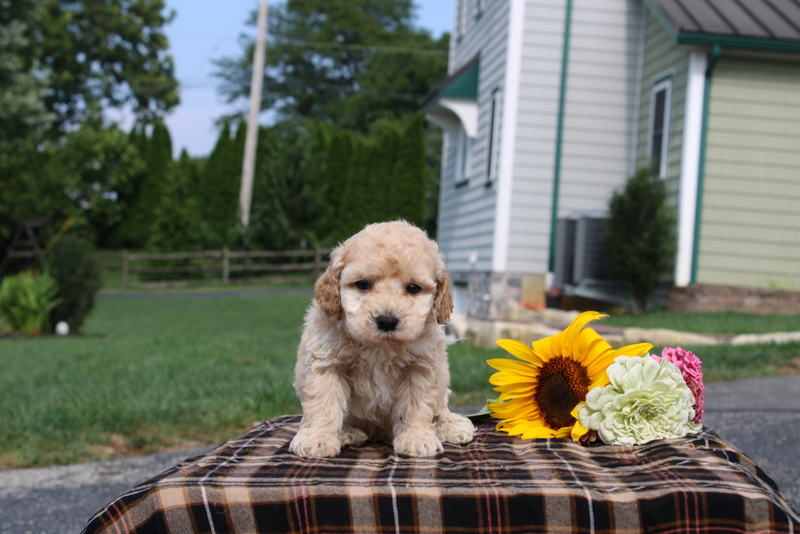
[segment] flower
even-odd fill
[[[698,424],[702,423],[704,400],[703,392],[705,388],[703,381],[702,364],[701,360],[693,353],[679,347],[675,348],[664,347],[661,357],[654,355],[650,356],[657,361],[664,359],[671,362],[680,370],[684,380],[692,393],[694,401],[693,406],[695,415],[693,422]]]
[[[678,368],[666,359],[656,360],[650,357],[617,357],[607,371],[611,384],[588,392],[585,402],[577,407],[576,411],[580,424],[588,430],[596,430],[604,443],[611,445],[641,445],[660,438],[680,438],[700,431],[702,427],[694,422],[693,397]]]
[[[646,343],[628,346],[615,350],[591,328],[583,329],[587,323],[605,316],[595,312],[585,312],[580,315],[562,332],[535,342],[530,347],[518,341],[503,339],[496,343],[521,361],[503,358],[488,360],[488,364],[499,371],[490,377],[490,381],[501,394],[497,402],[487,405],[493,416],[500,419],[496,429],[525,438],[578,437],[587,431],[581,427],[574,428],[576,419],[572,412],[591,390],[609,383],[606,368],[620,355],[645,355],[653,346]]]

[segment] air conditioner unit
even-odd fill
[[[562,288],[573,283],[573,278],[575,251],[575,237],[578,218],[572,217],[566,217],[558,220],[557,226],[553,283],[555,287]]]
[[[559,219],[557,229],[556,252],[554,271],[554,286],[564,288],[570,286],[620,286],[610,273],[608,268],[604,234],[608,216],[606,212],[591,212],[572,215]]]
[[[575,240],[575,256],[573,280],[576,284],[596,286],[603,285],[617,285],[609,270],[607,263],[607,250],[605,244],[605,230],[608,218],[606,214],[600,215],[587,215],[577,220]]]

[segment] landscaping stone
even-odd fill
[[[624,330],[623,335],[624,345],[648,342],[656,346],[664,346],[679,347],[705,345],[715,345],[719,343],[718,339],[714,337],[705,335],[675,331],[666,329],[647,329],[630,327]]]
[[[774,332],[776,333],[760,334],[742,334],[734,337],[729,341],[733,345],[742,345],[766,343],[785,343],[795,341],[800,341],[800,332]]]

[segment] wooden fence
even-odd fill
[[[326,267],[331,249],[316,249],[285,251],[256,251],[252,252],[232,251],[225,248],[219,251],[204,251],[180,253],[134,253],[124,250],[122,256],[122,287],[176,287],[200,285],[270,282],[277,283],[288,281],[312,281]],[[148,280],[141,280],[138,275],[147,275]],[[290,277],[284,276],[291,273],[298,273]],[[164,280],[156,280],[160,277],[170,279]],[[183,266],[174,264],[183,261]],[[271,275],[266,281],[264,275]],[[307,273],[306,277],[301,275]]]

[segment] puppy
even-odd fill
[[[315,299],[307,313],[296,364],[294,386],[301,401],[303,412],[300,428],[290,445],[290,450],[299,456],[317,458],[337,456],[344,446],[362,444],[368,440],[391,441],[396,452],[408,456],[432,456],[443,451],[442,442],[462,444],[472,441],[474,428],[469,419],[448,411],[449,375],[444,326],[453,308],[448,276],[437,245],[421,230],[403,221],[371,224],[344,242],[331,253],[329,266],[315,284]]]

